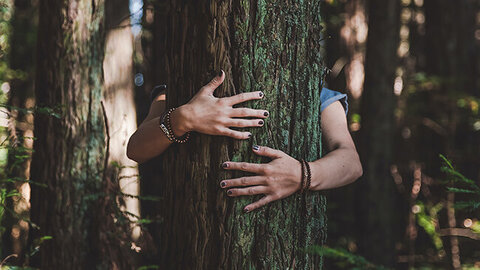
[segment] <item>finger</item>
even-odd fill
[[[221,165],[224,169],[233,170],[237,170],[254,173],[259,174],[260,174],[264,171],[263,168],[264,164],[251,163],[241,162],[225,162]]]
[[[264,156],[269,157],[273,159],[279,158],[285,156],[285,153],[279,150],[264,146],[262,146],[254,145],[252,148],[255,153],[261,156]]]
[[[256,92],[249,92],[238,94],[234,96],[228,97],[223,98],[226,103],[232,105],[233,105],[251,100],[262,99],[264,95],[263,92],[259,91],[254,91]]]
[[[223,70],[219,70],[221,71],[206,85],[202,87],[201,91],[205,94],[213,95],[214,90],[218,87],[223,83],[225,76],[224,77],[224,72]]]
[[[260,119],[253,119],[249,120],[245,119],[230,119],[227,123],[226,125],[230,127],[259,127],[264,125],[264,121]]]
[[[246,212],[247,213],[259,208],[266,205],[267,204],[273,201],[273,197],[268,195],[264,197],[255,202],[244,207],[244,212]]]
[[[268,111],[263,110],[259,110],[248,108],[235,108],[233,109],[232,110],[231,117],[248,117],[265,118],[269,116],[269,115]]]
[[[227,191],[227,195],[232,197],[241,196],[248,196],[262,194],[266,194],[268,191],[268,187],[266,186],[257,186],[259,185],[245,188],[234,188],[230,189]]]
[[[233,179],[229,179],[221,181],[220,185],[222,188],[226,188],[240,186],[264,185],[266,185],[266,178],[262,176],[251,176],[249,177],[244,177]]]
[[[241,140],[249,139],[252,135],[250,132],[243,132],[234,130],[227,128],[220,130],[220,135],[226,136]]]

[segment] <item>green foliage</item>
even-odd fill
[[[425,209],[425,205],[421,202],[417,202],[415,207],[417,210],[416,217],[418,225],[422,227],[426,233],[430,236],[434,245],[438,252],[443,252],[443,243],[438,233],[436,228],[438,223],[438,213],[443,207],[443,203],[438,203],[428,209]],[[428,213],[425,211],[428,210]]]
[[[156,265],[149,265],[147,266],[142,266],[137,269],[140,270],[146,270],[157,269],[161,269],[160,266]]]
[[[452,162],[447,159],[444,155],[439,155],[442,160],[443,164],[441,168],[441,171],[447,174],[448,179],[453,185],[457,184],[462,187],[458,187],[452,186],[447,187],[447,191],[472,196],[471,200],[467,201],[460,201],[455,203],[455,208],[473,211],[480,208],[480,186],[473,181],[474,180],[469,179],[459,172],[453,167]]]
[[[337,261],[336,264],[339,268],[344,269],[358,270],[363,269],[381,270],[385,270],[390,269],[383,266],[379,266],[372,263],[367,260],[363,257],[352,253],[344,249],[340,248],[332,248],[325,246],[312,246],[306,251],[309,253],[321,255],[327,258],[331,258]]]

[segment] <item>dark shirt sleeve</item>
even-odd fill
[[[343,106],[345,110],[346,115],[348,111],[348,106],[347,95],[336,91],[325,88],[322,88],[321,95],[320,93],[321,107],[321,112],[330,105],[336,101],[340,101]]]
[[[165,85],[157,85],[151,90],[150,95],[150,101],[153,102],[156,97],[161,93],[165,91],[167,88],[167,86]]]

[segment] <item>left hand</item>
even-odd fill
[[[225,189],[228,189],[227,195],[233,197],[245,195],[249,195],[266,194],[263,198],[253,203],[248,205],[244,208],[244,212],[250,212],[271,202],[277,200],[287,197],[300,190],[301,179],[302,175],[301,167],[301,163],[297,160],[279,150],[274,149],[267,147],[254,145],[252,151],[261,156],[265,156],[271,158],[271,162],[264,164],[237,162],[224,162],[222,165],[224,169],[231,170],[239,170],[256,174],[255,176],[249,176],[233,179],[229,179],[221,181],[220,186]]]

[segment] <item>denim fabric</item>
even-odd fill
[[[150,95],[150,101],[153,102],[156,97],[162,92],[167,89],[167,86],[165,85],[157,85],[151,90]]]
[[[335,102],[336,101],[340,101],[343,106],[347,115],[348,109],[347,95],[336,91],[325,88],[322,88],[321,95],[320,93],[321,107],[321,111],[322,111],[331,104]]]

